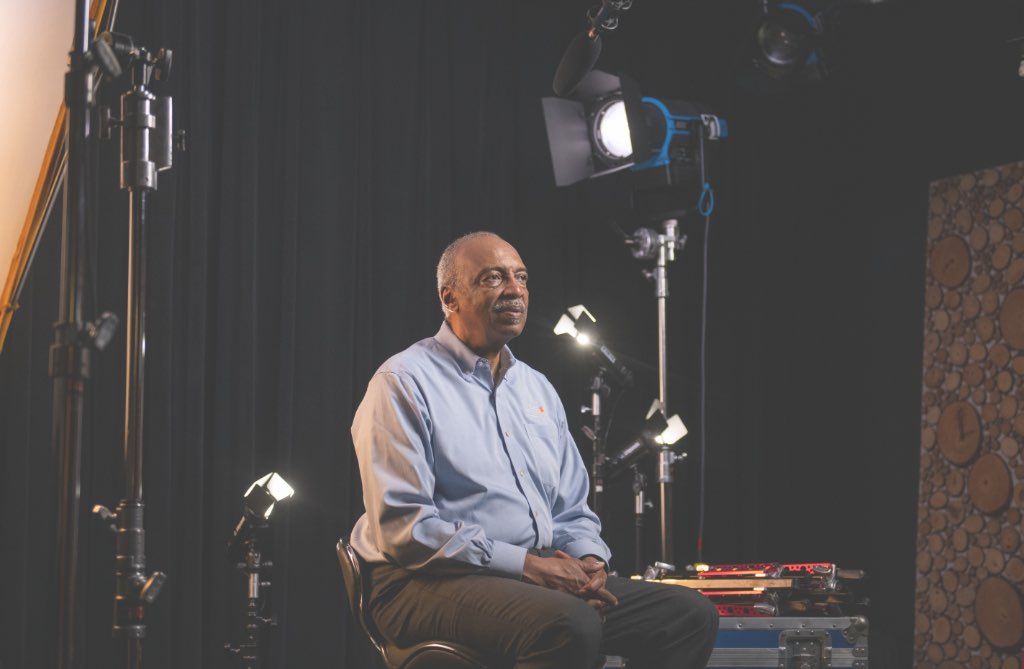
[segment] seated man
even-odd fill
[[[354,527],[350,542],[365,560],[372,586],[368,604],[380,632],[401,647],[434,638],[472,646],[502,666],[561,669],[594,667],[602,653],[629,657],[632,667],[692,669],[706,666],[719,624],[715,607],[698,593],[685,588],[610,576],[606,571],[610,552],[600,535],[600,521],[587,505],[588,475],[568,428],[563,406],[546,377],[514,358],[506,344],[523,330],[528,308],[527,270],[515,249],[493,233],[472,233],[453,242],[442,255],[437,270],[439,296],[446,319],[437,334],[392,357],[374,374],[351,428],[360,467],[366,512]]]

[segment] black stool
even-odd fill
[[[363,560],[343,537],[337,544],[337,553],[343,576],[351,613],[355,617],[389,669],[487,669],[491,667],[478,652],[463,645],[442,641],[426,641],[407,648],[401,648],[387,641],[377,629],[366,607],[366,599],[369,591],[368,584],[363,575]]]

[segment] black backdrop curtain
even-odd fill
[[[280,625],[271,635],[269,666],[375,666],[364,640],[348,619],[332,545],[361,514],[361,493],[347,428],[371,372],[390,354],[435,331],[440,321],[432,273],[436,258],[450,238],[478,228],[496,231],[518,246],[531,270],[531,325],[514,350],[552,378],[574,416],[588,364],[548,332],[543,319],[582,301],[597,315],[604,338],[640,361],[638,387],[618,405],[612,441],[626,439],[656,391],[654,293],[609,223],[629,230],[642,223],[623,213],[619,181],[560,190],[553,187],[539,102],[588,2],[272,2],[122,0],[119,28],[146,45],[176,50],[168,93],[175,95],[176,123],[189,132],[189,149],[161,179],[150,228],[144,490],[149,568],[170,574],[164,592],[149,611],[146,667],[228,666],[221,644],[239,639],[245,584],[223,548],[249,482],[272,469],[283,473],[298,494],[276,512],[267,550],[275,562],[271,603]],[[760,4],[702,0],[690,3],[639,2],[607,42],[602,67],[630,72],[652,95],[709,102],[732,123],[732,137],[715,153],[717,208],[712,222],[705,561],[830,560],[871,572],[873,666],[909,667],[912,630],[925,192],[928,178],[1020,158],[1021,95],[1003,44],[1022,17],[1013,2],[893,2],[877,7],[851,7],[835,34],[833,78],[824,86],[767,98],[736,89],[739,56]],[[50,384],[45,365],[56,301],[58,225],[50,223],[0,360],[0,573],[4,577],[0,667],[52,666],[54,660],[56,463],[50,447]],[[88,386],[82,508],[123,498],[123,331],[100,360]],[[702,221],[683,219],[689,245],[670,270],[670,402],[697,436]],[[125,310],[126,197],[116,190],[116,145],[103,147],[97,224],[90,240],[88,313]],[[78,653],[91,666],[115,666],[122,655],[110,635],[114,541],[83,514]],[[677,562],[696,558],[699,446],[691,436],[689,462],[677,471]],[[606,525],[620,571],[632,572],[632,500],[626,481],[610,489]],[[976,103],[985,107],[987,124],[954,131]],[[648,558],[656,548],[656,510],[648,516]]]

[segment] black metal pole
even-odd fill
[[[69,71],[66,75],[64,99],[68,111],[65,132],[67,152],[67,174],[64,185],[59,303],[54,342],[50,349],[49,372],[53,380],[52,443],[58,459],[58,483],[60,490],[57,527],[58,593],[58,669],[70,669],[74,663],[74,647],[80,500],[80,478],[83,400],[85,382],[89,374],[89,349],[83,340],[82,305],[84,270],[84,245],[88,206],[86,162],[90,132],[90,116],[92,104],[92,72],[86,60],[88,48],[88,17],[86,0],[75,0],[75,24]]]

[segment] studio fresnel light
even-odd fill
[[[715,140],[727,135],[727,125],[704,106],[688,102],[665,100],[642,96],[635,82],[628,78],[595,70],[590,72],[569,98],[545,97],[542,102],[556,184],[563,186],[627,169],[645,178],[665,185],[700,186],[701,140]]]

